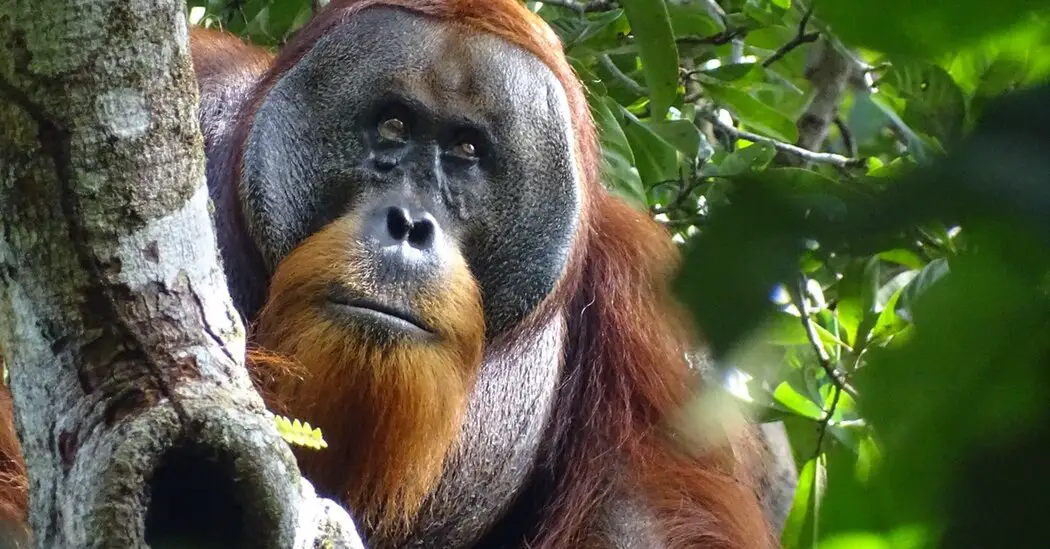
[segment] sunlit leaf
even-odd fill
[[[702,75],[727,82],[732,82],[747,78],[762,78],[763,72],[758,64],[752,63],[729,63],[707,70],[702,71]]]
[[[695,124],[687,120],[659,120],[646,123],[649,129],[685,156],[686,160],[693,161],[707,157],[711,152],[710,146]]]
[[[798,132],[795,123],[783,114],[761,102],[745,92],[734,88],[706,81],[703,88],[714,100],[726,107],[738,118],[749,126],[768,136],[791,143],[797,142]]]
[[[798,392],[788,383],[780,383],[774,391],[774,397],[778,403],[787,409],[801,416],[819,420],[824,416],[822,408]]]
[[[762,170],[773,160],[776,154],[775,148],[767,143],[754,143],[728,154],[720,163],[708,165],[705,169],[705,173],[715,176],[729,177],[745,173]]]
[[[657,119],[663,119],[677,95],[678,79],[678,54],[673,31],[665,0],[621,0],[621,4],[631,24],[631,30],[637,41],[644,74],[652,104],[652,116]]]
[[[783,312],[778,311],[774,313],[766,325],[763,334],[765,341],[773,344],[786,346],[795,345],[806,345],[809,343],[808,336],[802,325],[799,317]]]
[[[597,98],[591,102],[602,147],[603,182],[640,209],[644,209],[648,207],[642,182],[637,170],[634,168],[635,160],[631,147],[612,109],[620,109],[610,98]]]
[[[911,306],[931,287],[949,272],[949,265],[947,260],[943,258],[932,260],[927,266],[923,267],[903,290],[898,306],[901,310],[910,312]]]
[[[649,187],[663,182],[680,179],[679,162],[676,148],[648,125],[622,107],[617,105],[621,124],[625,135],[635,158],[636,166],[644,187]]]
[[[912,250],[902,248],[892,249],[878,253],[878,257],[883,260],[894,263],[913,269],[921,269],[924,265],[922,258],[916,252]]]
[[[1045,13],[1048,7],[1044,0],[1004,0],[993,3],[975,0],[926,0],[919,2],[908,0],[824,0],[815,5],[816,15],[830,24],[836,34],[853,45],[864,46],[893,55],[929,58],[1007,29],[1024,21],[1031,13],[1039,11]]]
[[[822,458],[811,458],[803,464],[800,471],[791,512],[787,519],[781,536],[781,540],[785,547],[812,547],[817,538],[815,534],[816,522],[820,499],[823,493],[823,488],[825,481],[825,472]]]
[[[711,5],[705,0],[667,0],[667,10],[676,36],[708,37],[723,31],[725,27],[719,18],[713,16],[709,7]]]

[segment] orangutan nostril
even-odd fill
[[[397,207],[390,207],[387,212],[386,220],[388,233],[395,241],[400,242],[410,237],[410,234],[413,228],[413,224],[409,217],[408,213],[405,209]]]

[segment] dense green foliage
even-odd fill
[[[584,1],[528,2],[555,27],[587,89],[602,136],[607,184],[670,227],[687,252],[677,288],[710,341],[716,360],[748,374],[733,390],[758,413],[787,423],[800,473],[799,492],[782,539],[786,548],[1043,547],[1038,511],[1050,485],[1045,459],[1050,439],[1050,382],[1045,371],[1050,331],[1050,88],[1042,87],[1050,76],[1050,5],[1041,0],[817,0],[656,0]],[[206,24],[224,26],[261,44],[280,45],[315,8],[307,0],[190,1]],[[822,154],[801,154],[790,143]]]

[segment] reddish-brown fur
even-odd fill
[[[481,357],[485,329],[479,291],[463,259],[457,256],[438,286],[423,288],[413,301],[423,320],[437,333],[437,342],[386,341],[318,315],[317,300],[333,282],[367,295],[377,295],[366,258],[357,244],[356,222],[343,218],[331,224],[297,247],[279,266],[272,280],[270,296],[257,322],[254,341],[264,352],[253,352],[250,358],[270,407],[320,427],[330,440],[329,449],[299,453],[300,468],[314,483],[345,498],[359,520],[365,521],[372,530],[399,536],[441,476],[445,458],[458,434],[467,397]]]
[[[537,56],[553,71],[565,89],[577,138],[575,145],[584,191],[581,228],[573,259],[558,289],[536,317],[568,304],[570,348],[564,387],[553,419],[556,436],[551,464],[557,494],[532,547],[551,549],[574,547],[593,539],[597,514],[610,496],[609,472],[625,469],[633,475],[624,488],[629,492],[640,485],[644,501],[652,504],[668,547],[764,548],[775,544],[759,504],[751,471],[753,456],[733,456],[733,450],[750,451],[746,434],[730,433],[734,443],[698,450],[684,445],[668,423],[690,399],[696,380],[684,358],[691,341],[666,285],[677,262],[677,252],[667,235],[655,222],[605,192],[599,179],[599,146],[584,91],[564,56],[559,39],[541,19],[514,0],[335,0],[281,51],[249,101],[249,112],[255,111],[266,92],[325,32],[372,5],[398,7],[494,34]],[[241,123],[235,142],[243,144],[249,126]],[[354,419],[344,419],[349,429]]]
[[[587,533],[591,513],[604,502],[603,480],[625,455],[626,470],[635,476],[626,483],[627,489],[638,486],[660,524],[660,534],[669,548],[717,547],[734,548],[763,548],[775,545],[757,499],[750,456],[733,456],[733,451],[752,451],[745,433],[726,433],[737,440],[703,448],[689,442],[716,435],[675,432],[676,420],[699,383],[684,357],[691,341],[684,330],[686,325],[666,286],[679,258],[667,234],[647,217],[602,191],[593,194],[583,270],[575,284],[577,297],[569,313],[586,308],[575,326],[570,325],[574,349],[568,374],[575,407],[558,407],[556,420],[562,429],[563,476],[558,507],[550,512],[545,539],[537,546],[552,549],[572,546]],[[611,444],[620,452],[608,452]]]
[[[668,549],[690,548],[761,549],[776,546],[758,502],[751,470],[756,462],[747,434],[731,432],[721,444],[697,447],[691,434],[674,429],[682,407],[692,398],[697,381],[684,356],[692,343],[686,323],[671,297],[667,285],[678,255],[667,234],[652,220],[605,192],[599,179],[599,148],[584,91],[562,53],[561,44],[545,23],[514,0],[335,0],[273,60],[273,67],[263,75],[268,55],[235,45],[236,40],[194,32],[194,57],[201,76],[242,69],[245,81],[263,76],[249,100],[249,118],[268,89],[328,30],[367,6],[396,6],[495,34],[533,54],[546,63],[562,83],[570,105],[584,195],[581,224],[572,260],[557,290],[533,317],[534,321],[564,309],[569,323],[565,371],[541,468],[551,490],[529,546],[542,549],[607,548],[597,524],[617,485],[650,507]],[[451,291],[433,296],[433,320],[443,322],[464,344],[449,347],[438,371],[426,379],[400,371],[387,376],[335,370],[340,365],[368,354],[337,330],[309,316],[301,306],[313,277],[341,276],[325,258],[324,231],[311,239],[282,263],[257,332],[267,348],[252,357],[255,370],[274,405],[288,405],[284,412],[322,426],[332,448],[304,457],[304,468],[313,468],[322,484],[345,488],[354,507],[379,502],[375,514],[364,518],[380,525],[398,523],[420,503],[422,494],[435,481],[435,468],[447,451],[456,414],[422,413],[437,406],[432,402],[414,410],[392,409],[386,423],[361,421],[390,398],[400,402],[409,395],[426,395],[439,384],[451,384],[456,395],[466,395],[479,349],[469,344],[481,327],[480,312],[469,304],[477,290],[468,274],[459,273]],[[356,376],[371,392],[339,393],[351,384],[337,383],[339,375]],[[393,423],[411,431],[412,439],[401,446],[384,431]],[[400,487],[400,477],[413,459],[424,465],[418,478]],[[428,358],[418,349],[401,349],[397,358],[409,364]],[[25,516],[25,489],[11,491],[19,516]],[[352,448],[345,444],[371,432],[373,438],[366,447]],[[248,124],[240,123],[232,142],[244,144]],[[355,493],[350,479],[367,479]]]
[[[28,482],[26,471],[14,425],[14,411],[10,393],[6,385],[0,383],[0,454],[0,523],[15,524],[25,524],[28,514]],[[0,525],[0,536],[5,530]],[[4,364],[0,357],[0,367]]]
[[[243,95],[254,82],[257,77],[268,69],[273,59],[272,55],[262,49],[243,42],[229,34],[216,30],[197,27],[192,30],[191,45],[195,76],[201,89],[227,89],[231,96]],[[234,109],[238,106],[230,102],[218,102],[229,109]],[[210,143],[215,135],[207,135],[208,128],[204,127],[206,142]],[[220,82],[222,85],[211,85],[211,81]],[[221,126],[216,125],[214,129],[219,130]]]

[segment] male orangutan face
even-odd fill
[[[362,222],[356,235],[365,253],[379,262],[366,265],[378,275],[376,290],[394,292],[398,286],[442,285],[441,266],[459,249],[480,289],[489,336],[501,333],[529,314],[551,291],[564,270],[577,226],[580,190],[573,155],[573,137],[564,90],[551,71],[536,57],[492,35],[394,8],[370,7],[328,32],[273,87],[259,106],[244,157],[241,186],[249,229],[268,264],[275,265],[297,245],[329,224],[351,214]],[[420,311],[405,301],[380,312],[411,320]],[[381,303],[387,296],[369,296]]]
[[[329,30],[266,92],[257,107],[244,152],[240,191],[247,228],[266,263],[274,269],[270,295],[258,321],[256,344],[303,366],[300,380],[275,382],[274,400],[295,410],[295,416],[330,430],[324,418],[348,418],[358,432],[323,452],[302,456],[303,468],[316,479],[354,479],[346,489],[355,507],[380,529],[406,523],[441,475],[444,460],[457,437],[485,343],[521,322],[551,293],[564,273],[577,228],[581,201],[568,105],[564,90],[550,69],[536,57],[501,39],[476,30],[394,8],[371,7]]]

